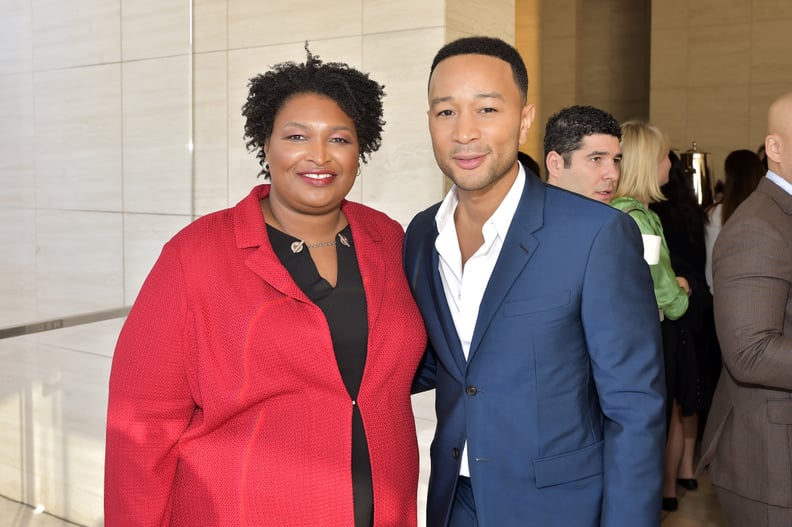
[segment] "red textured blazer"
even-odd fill
[[[304,295],[270,247],[259,202],[269,194],[269,185],[260,185],[235,207],[199,218],[168,242],[143,286],[123,328],[114,355],[110,380],[105,479],[105,524],[109,526],[352,526],[351,437],[352,403],[338,370],[328,326],[321,310]],[[367,301],[369,339],[367,361],[357,401],[367,434],[373,479],[375,526],[414,526],[417,521],[418,450],[410,398],[411,381],[426,344],[425,329],[402,272],[402,226],[378,211],[347,201],[341,207],[350,224]]]

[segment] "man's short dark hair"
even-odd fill
[[[574,105],[563,109],[551,116],[546,125],[544,141],[544,148],[545,160],[550,152],[554,151],[562,156],[565,168],[570,167],[571,153],[580,148],[584,137],[596,134],[611,135],[621,140],[621,127],[614,117],[609,113],[591,106]]]
[[[434,57],[430,70],[430,78],[436,67],[442,61],[453,56],[473,54],[489,56],[501,59],[510,65],[514,80],[520,92],[524,103],[527,99],[528,87],[528,76],[526,66],[519,53],[515,48],[502,40],[497,38],[480,36],[474,36],[457,39],[443,46]]]

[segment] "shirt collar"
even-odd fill
[[[504,239],[518,207],[525,185],[526,174],[522,164],[518,162],[518,174],[509,191],[487,222],[493,224],[499,237]],[[454,213],[459,201],[457,188],[455,184],[449,191],[440,206],[435,216],[438,232],[442,232],[453,223]]]
[[[772,171],[768,170],[766,177],[772,181],[780,187],[789,194],[792,195],[792,184],[788,181]]]
[[[507,194],[490,219],[501,239],[505,239],[507,233],[517,209],[524,190],[526,176],[525,171],[521,163],[518,163],[518,174],[512,186]]]

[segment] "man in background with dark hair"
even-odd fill
[[[430,70],[428,119],[434,154],[441,171],[455,183],[443,201],[418,214],[407,229],[404,254],[407,277],[426,324],[430,345],[415,380],[414,389],[436,388],[437,428],[431,450],[431,473],[427,506],[428,527],[506,527],[527,525],[577,527],[659,527],[664,435],[664,387],[658,315],[649,270],[643,260],[642,241],[634,220],[619,211],[546,185],[518,163],[518,146],[525,142],[535,112],[527,101],[528,74],[517,50],[499,39],[471,36],[447,44],[437,54]]]
[[[544,144],[545,161],[548,184],[560,187],[583,196],[609,204],[619,181],[619,166],[622,156],[620,144],[621,134],[620,126],[612,115],[602,110],[589,106],[572,106],[561,110],[550,118],[546,125]]]

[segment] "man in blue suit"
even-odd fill
[[[443,202],[417,214],[408,228],[405,241],[405,268],[426,324],[431,343],[415,382],[416,390],[436,388],[437,429],[432,446],[427,518],[429,527],[593,526],[659,526],[664,435],[664,386],[658,314],[649,270],[642,257],[642,240],[634,221],[617,210],[559,188],[546,186],[517,162],[518,145],[526,141],[535,110],[527,101],[527,72],[517,50],[498,39],[471,36],[445,45],[436,55],[430,72],[428,121],[437,165],[455,183]]]

